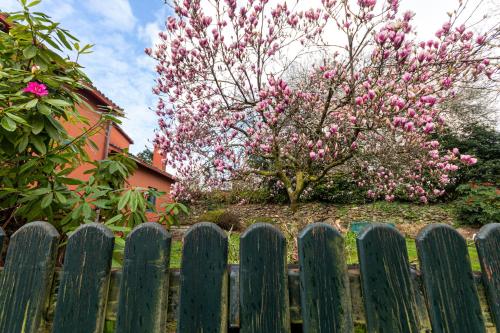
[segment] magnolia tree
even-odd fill
[[[439,142],[429,138],[443,127],[444,121],[440,114],[443,103],[453,98],[460,86],[482,79],[496,80],[499,68],[492,55],[499,36],[498,26],[476,33],[460,22],[464,9],[462,5],[439,28],[433,38],[427,41],[418,41],[412,24],[413,12],[400,13],[398,0],[379,1],[373,0],[344,1],[324,0],[312,9],[300,8],[301,4],[277,3],[261,0],[174,1],[171,5],[177,15],[167,18],[166,31],[159,33],[160,41],[154,50],[146,50],[157,62],[158,79],[154,92],[160,96],[157,110],[160,131],[155,139],[168,161],[177,171],[185,186],[191,184],[214,186],[238,176],[251,174],[279,179],[294,206],[302,193],[348,162],[353,174],[371,197],[384,197],[391,201],[397,191],[405,191],[409,197],[426,202],[430,197],[440,196],[460,164],[474,164],[475,157],[460,154],[459,150],[442,151]],[[181,185],[175,191],[180,195]]]

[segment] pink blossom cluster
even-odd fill
[[[373,156],[373,160],[356,171],[361,185],[372,188],[368,195],[393,200],[395,191],[404,189],[409,196],[424,202],[433,196],[441,195],[445,184],[453,179],[451,175],[461,164],[471,165],[476,161],[474,157],[454,152],[440,152],[439,143],[429,139],[446,125],[441,113],[444,104],[455,96],[458,87],[464,83],[472,84],[482,78],[495,78],[498,74],[497,63],[488,58],[490,33],[477,34],[451,20],[440,27],[434,39],[418,41],[412,24],[413,12],[398,13],[399,1],[393,0],[380,4],[373,0],[344,1],[322,0],[322,7],[303,10],[291,8],[284,2],[276,4],[263,0],[239,2],[235,0],[213,0],[213,15],[207,15],[209,2],[173,0],[176,16],[168,17],[165,31],[159,32],[160,42],[155,48],[145,51],[157,60],[158,79],[153,91],[160,96],[157,108],[160,131],[156,138],[169,164],[176,169],[180,178],[214,186],[243,173],[248,173],[279,178],[289,190],[298,173],[310,184],[349,161]],[[388,143],[392,147],[401,147],[405,154],[393,153],[400,162],[389,165],[384,155]],[[348,44],[333,46],[327,39],[334,29],[345,35]],[[400,167],[404,155],[405,167]]]
[[[27,84],[26,88],[24,88],[23,92],[25,92],[33,94],[40,97],[46,96],[48,95],[48,91],[46,85],[33,81]]]

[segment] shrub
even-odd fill
[[[449,131],[438,138],[445,149],[451,149],[456,146],[459,149],[461,154],[468,154],[472,155],[478,159],[477,163],[471,166],[461,168],[457,174],[457,178],[456,185],[464,184],[470,182],[487,182],[499,184],[500,180],[500,133],[494,128],[482,125],[471,125],[462,129],[463,134],[459,134]]]
[[[500,191],[496,186],[486,185],[467,184],[458,187],[458,191],[462,196],[457,205],[457,211],[459,224],[470,225],[482,225],[490,223],[500,222]]]
[[[228,230],[238,231],[242,229],[240,218],[235,214],[231,212],[227,211],[223,209],[214,210],[208,211],[199,217],[200,222],[211,222],[216,224],[224,230],[230,231]]]
[[[307,200],[341,204],[350,203],[364,203],[366,200],[366,189],[359,187],[352,178],[345,174],[341,173],[332,176],[326,181],[323,183],[310,190],[307,196]]]

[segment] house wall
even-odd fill
[[[138,163],[138,168],[134,174],[128,179],[129,186],[146,188],[153,187],[167,194],[157,199],[156,206],[157,210],[161,210],[161,206],[167,202],[171,202],[170,191],[173,180]],[[100,114],[93,110],[98,110],[101,103],[89,95],[86,100],[92,109],[84,105],[77,105],[77,109],[80,115],[88,119],[89,125],[82,126],[80,122],[70,120],[61,122],[69,134],[74,137],[81,135],[85,130],[98,122],[100,118]],[[89,144],[86,145],[86,150],[91,160],[102,160],[105,156],[106,126],[104,123],[99,129],[97,133],[90,138],[97,145],[97,149]],[[113,126],[110,132],[110,145],[125,149],[129,148],[133,142],[117,128]],[[86,181],[89,179],[89,175],[83,173],[94,166],[89,163],[84,163],[76,168],[69,176],[70,177]],[[148,213],[148,220],[155,221],[159,218],[154,214]],[[158,153],[155,149],[155,162],[161,160]],[[160,170],[165,170],[159,164],[158,166]]]
[[[71,137],[76,137],[82,134],[87,129],[99,121],[100,115],[96,112],[83,105],[77,105],[77,109],[80,115],[84,117],[89,121],[89,125],[83,126],[77,122],[76,124],[70,119],[67,121],[63,121],[63,125]],[[105,135],[105,128],[101,127],[97,133],[90,138],[97,145],[97,149],[89,144],[87,144],[85,149],[91,160],[98,160],[102,159],[104,155]],[[87,181],[90,176],[83,173],[93,167],[90,163],[84,163],[75,169],[69,176],[75,178]],[[87,102],[93,107],[97,109],[97,105],[94,101],[90,100]]]
[[[162,211],[165,204],[173,201],[170,195],[170,191],[172,183],[168,178],[157,173],[139,164],[138,165],[138,170],[130,177],[128,181],[130,186],[141,187],[152,187],[157,189],[158,191],[165,192],[165,194],[156,200],[156,207],[157,211]],[[149,213],[147,215],[149,221],[154,221],[158,220],[157,214]]]

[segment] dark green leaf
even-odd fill
[[[61,30],[58,30],[56,33],[60,40],[64,45],[67,49],[72,50],[72,48],[70,44],[68,42],[65,36]]]
[[[6,130],[10,132],[16,131],[15,130],[17,126],[15,122],[11,119],[10,118],[5,116],[5,117],[2,118],[1,123],[2,127]]]
[[[55,196],[57,201],[62,204],[65,204],[67,201],[66,197],[61,193],[59,192],[55,192]]]
[[[26,148],[29,142],[29,137],[26,133],[25,135],[23,135],[19,141],[18,146],[18,152],[23,152]]]
[[[29,46],[23,50],[23,54],[24,58],[29,59],[33,58],[37,53],[37,47],[33,45],[31,45]]]
[[[38,196],[46,194],[47,194],[52,191],[51,190],[50,188],[37,188],[39,189],[32,190],[28,192],[28,195],[33,196]]]
[[[28,7],[32,7],[37,5],[42,1],[40,0],[35,0],[33,1],[26,6]]]
[[[38,152],[39,153],[43,155],[45,155],[47,151],[46,145],[45,144],[41,138],[37,136],[31,136],[30,139],[30,141]]]
[[[120,221],[123,217],[123,215],[121,214],[119,214],[115,216],[106,221],[105,224],[106,225],[108,226],[113,224],[118,221]]]
[[[27,124],[26,120],[18,116],[8,112],[4,113],[10,118],[18,123],[25,124]]]
[[[131,191],[129,190],[125,192],[125,193],[120,199],[117,206],[118,210],[122,210],[127,204],[129,200],[131,195]]]
[[[52,203],[53,199],[53,193],[51,192],[44,196],[40,204],[41,208],[45,208],[49,206]]]
[[[44,127],[44,123],[43,119],[37,118],[31,122],[32,129],[32,133],[36,135],[40,133],[43,129]]]
[[[48,106],[47,105],[42,103],[38,103],[37,108],[40,113],[47,116],[51,114],[52,113],[52,109]]]
[[[60,99],[45,99],[44,101],[49,104],[58,107],[68,107],[72,106],[72,104],[64,100]]]
[[[31,100],[25,104],[25,108],[28,109],[34,108],[37,104],[38,103],[38,99],[34,99],[32,100]]]

